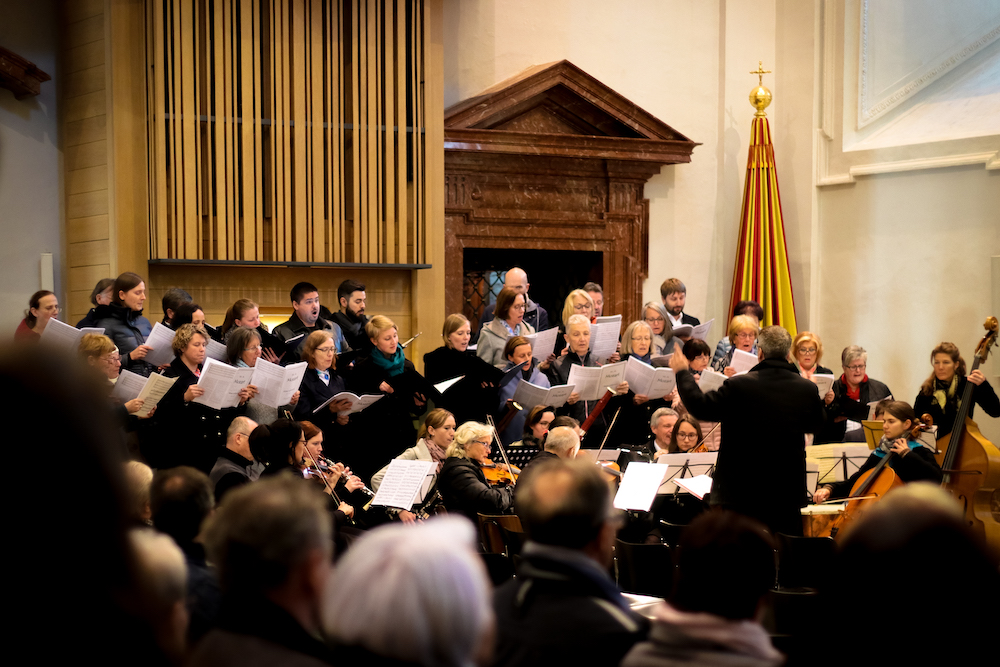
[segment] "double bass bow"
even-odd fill
[[[974,384],[967,380],[951,434],[937,442],[940,453],[937,458],[943,473],[942,486],[960,502],[964,511],[966,523],[995,549],[1000,549],[1000,491],[1000,449],[984,437],[976,424],[968,415],[973,399]],[[970,374],[986,361],[991,348],[997,345],[998,330],[1000,326],[996,317],[988,317],[984,325],[986,332],[976,348],[975,357]]]

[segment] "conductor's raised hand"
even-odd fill
[[[676,373],[682,370],[689,370],[689,364],[687,358],[683,355],[681,345],[675,341],[674,349],[669,361],[669,367]]]

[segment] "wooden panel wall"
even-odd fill
[[[96,281],[112,274],[112,246],[110,229],[106,76],[106,53],[104,0],[80,0],[65,3],[62,61],[64,88],[62,92],[66,217],[68,313],[64,321],[75,322],[90,309],[89,296]]]
[[[424,263],[427,253],[424,226],[428,217],[424,98],[426,21],[429,4],[422,0],[150,0],[147,21],[151,251],[152,258],[367,263]]]

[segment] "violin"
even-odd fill
[[[515,485],[520,471],[517,467],[511,465],[503,445],[499,438],[499,430],[492,417],[487,415],[488,424],[493,427],[493,438],[504,460],[506,470],[487,458],[480,466],[488,483],[495,485],[503,483]],[[508,406],[509,410],[505,416],[507,423],[512,419],[514,414],[521,410],[521,406],[509,399]]]
[[[718,422],[715,427],[710,430],[708,434],[705,435],[700,442],[690,449],[688,453],[696,453],[708,451],[705,448],[705,444],[709,437],[721,426],[721,422]]]
[[[1000,524],[996,507],[997,490],[1000,486],[1000,451],[995,444],[984,437],[973,420],[967,416],[973,400],[974,383],[966,381],[958,412],[950,435],[940,439],[937,444],[940,453],[937,458],[943,472],[942,486],[952,494],[961,504],[967,525],[995,549],[1000,549]],[[991,348],[997,345],[998,330],[1000,326],[996,317],[988,317],[984,325],[986,332],[976,348],[975,357],[970,373],[978,369],[981,363],[986,361]]]

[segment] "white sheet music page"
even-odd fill
[[[172,343],[175,332],[157,321],[153,326],[151,333],[146,339],[145,344],[153,348],[143,360],[156,367],[172,363],[175,356],[172,349]]]
[[[376,494],[372,501],[371,505],[395,507],[404,510],[409,511],[417,499],[425,479],[431,472],[435,465],[435,461],[393,459],[390,463]]]
[[[592,358],[599,363],[603,362],[616,352],[621,332],[621,315],[598,318],[600,323],[592,324],[590,341]]]
[[[710,391],[719,389],[728,378],[724,374],[716,372],[707,368],[701,372],[698,384],[700,389],[705,393]]]
[[[691,335],[692,338],[699,339],[703,341],[707,341],[707,335],[715,319],[713,319],[693,327]]]
[[[204,395],[195,398],[193,402],[200,403],[217,410],[233,407],[239,404],[239,392],[250,383],[254,368],[246,368],[238,369],[210,358],[206,358],[197,384],[204,389]]]
[[[733,355],[731,365],[735,370],[737,374],[747,373],[759,363],[758,356],[741,350],[735,349]]]
[[[543,361],[553,354],[555,345],[559,331],[557,327],[553,327],[544,331],[528,335],[524,337],[530,341],[532,345],[532,356],[537,359]]]
[[[124,403],[139,397],[140,393],[146,385],[147,378],[133,372],[122,369],[113,389],[111,396],[118,399]]]
[[[618,509],[628,510],[649,511],[658,489],[669,468],[655,463],[633,462],[628,465],[622,478],[613,503],[614,507]]]
[[[176,382],[177,378],[167,378],[161,374],[157,373],[153,373],[148,378],[138,397],[144,399],[143,405],[135,415],[139,417],[146,417],[157,405],[162,398]]]
[[[75,352],[80,340],[84,334],[84,332],[74,327],[56,319],[50,319],[47,324],[41,335],[40,342],[54,347],[58,347]]]
[[[293,394],[298,390],[307,367],[307,362],[301,362],[284,367],[271,363],[260,357],[254,367],[251,383],[258,388],[258,395],[253,399],[265,405],[276,408],[289,403]]]

